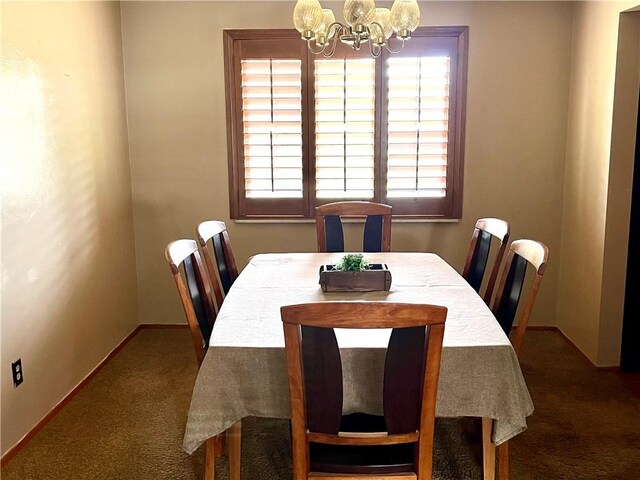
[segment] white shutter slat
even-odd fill
[[[344,169],[345,163],[343,154],[340,156],[325,156],[317,157],[316,161],[317,167],[323,167],[334,168],[338,167]],[[353,156],[348,158],[346,162],[347,168],[370,168],[370,156],[357,157]]]
[[[316,133],[316,145],[335,145],[339,143],[342,144],[344,137],[344,133]],[[371,137],[370,132],[360,133],[349,132],[346,136],[347,143],[350,145],[371,145]]]
[[[244,132],[247,133],[294,133],[301,134],[301,122],[284,122],[252,121],[246,121],[244,124]]]
[[[441,178],[446,175],[446,166],[430,166],[422,167],[418,166],[418,172],[421,178]],[[410,178],[415,180],[416,174],[416,170],[415,166],[404,166],[402,167],[398,166],[389,172],[389,178]]]
[[[274,96],[269,98],[262,98],[248,97],[243,99],[243,109],[245,114],[249,111],[260,111],[262,110],[269,111],[273,108],[275,110],[283,110],[300,111],[301,101],[301,97],[284,97],[278,98]],[[272,98],[278,100],[272,104]]]
[[[252,133],[244,135],[244,146],[251,145],[302,145],[302,139],[300,135],[294,134],[265,134]]]
[[[326,144],[316,146],[316,154],[317,158],[328,157],[343,157],[343,163],[349,164],[349,160],[353,157],[362,157],[370,159],[374,154],[374,149],[373,145],[359,144],[347,144],[345,145],[336,144],[332,145]],[[344,159],[345,155],[348,159]]]
[[[346,175],[347,180],[352,179],[370,180],[369,169],[368,167],[348,167]],[[323,167],[321,171],[318,174],[317,178],[319,179],[323,178],[330,179],[334,179],[343,177],[344,173],[344,168],[338,167]]]
[[[370,120],[375,114],[373,110],[348,110],[346,113],[343,108],[340,110],[319,110],[316,114],[316,122],[321,122],[338,123],[343,121],[350,122],[363,122],[368,124]]]
[[[448,109],[438,108],[423,108],[419,109],[399,109],[389,112],[388,120],[391,122],[398,121],[408,121],[406,120],[416,121],[420,119],[427,121],[441,121],[445,122],[448,121],[449,114]]]
[[[298,169],[300,177],[301,173],[298,165],[298,161],[297,157],[274,157],[273,159],[269,156],[265,157],[254,156],[245,158],[245,163],[248,169],[246,175],[251,176],[251,170],[254,168],[262,169],[263,168],[273,168],[274,172],[281,168],[292,169]]]
[[[407,143],[414,144],[417,140],[417,131],[411,132],[390,132],[388,136],[388,143],[392,144],[401,143]],[[420,143],[447,143],[448,139],[448,132],[422,132],[420,135]]]
[[[447,151],[447,144],[445,143],[440,144],[415,143],[411,144],[390,144],[388,147],[388,156],[392,158],[397,155],[407,156],[408,155],[414,154],[414,162],[415,164],[420,154],[435,155],[439,154],[442,155],[446,155]]]
[[[371,108],[370,98],[366,97],[349,97],[345,100],[342,95],[339,98],[335,97],[325,97],[316,102],[315,107],[316,111],[331,110],[342,112],[344,111],[345,103],[349,110],[370,110]]]
[[[243,123],[245,190],[247,198],[299,198],[303,197],[302,164],[302,68],[300,60],[265,59],[245,59],[241,61],[242,95],[242,115]]]
[[[433,189],[423,189],[420,193],[420,197],[446,197],[446,189],[441,189],[435,188]],[[409,189],[395,189],[393,197],[397,198],[413,198],[417,197],[415,188]]]
[[[374,190],[375,79],[375,60],[370,58],[357,59],[347,58],[345,59],[316,59],[314,63],[315,83],[315,118],[316,198],[372,198]]]
[[[295,167],[278,167],[272,168],[270,165],[265,167],[252,167],[247,178],[258,179],[292,179],[301,178],[301,171]]]
[[[388,124],[388,128],[389,132],[413,132],[417,131],[424,132],[448,132],[448,121],[422,121],[418,122],[414,121],[390,121]]]
[[[447,156],[446,155],[419,155],[418,160],[418,166],[447,166]],[[416,163],[416,159],[415,155],[395,155],[388,160],[388,166],[401,167],[411,166],[415,169]]]
[[[336,121],[332,122],[316,122],[316,132],[321,133],[336,133],[340,132],[351,133],[369,133],[372,140],[373,141],[374,130],[375,126],[373,122],[350,121],[349,123],[339,122]]]
[[[387,197],[446,197],[449,111],[450,57],[405,57],[403,58],[389,58],[388,65],[387,172]]]

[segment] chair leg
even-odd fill
[[[217,458],[225,454],[228,448],[228,444],[227,439],[226,432],[223,432],[215,437],[215,446],[216,444],[215,457]]]
[[[497,447],[498,457],[498,476],[499,480],[510,480],[510,473],[509,442],[505,442]]]
[[[229,464],[230,480],[241,480],[241,421],[238,421],[226,431],[229,460]]]
[[[206,440],[205,449],[205,461],[204,480],[215,480],[215,469],[216,449],[217,437],[213,437]]]
[[[493,421],[491,418],[484,417],[482,420],[483,466],[483,480],[495,480],[495,446],[491,440]]]

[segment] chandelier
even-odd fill
[[[294,9],[293,18],[295,27],[301,34],[301,38],[306,41],[310,51],[315,54],[321,54],[325,57],[331,57],[335,52],[338,40],[356,50],[360,50],[363,44],[368,43],[372,57],[378,58],[381,54],[383,47],[392,53],[399,53],[420,22],[420,11],[417,0],[395,0],[391,8],[376,8],[374,0],[345,0],[343,10],[346,25],[335,21],[335,17],[332,9],[323,9],[318,0],[298,0]],[[394,31],[398,44],[396,48],[392,48],[390,41]]]

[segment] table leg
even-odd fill
[[[492,434],[493,420],[490,418],[483,417],[482,420],[483,460],[483,480],[495,480],[495,446],[493,443],[491,438]]]
[[[509,446],[509,441],[503,443],[497,447],[498,457],[498,476],[499,480],[509,480],[510,476],[510,469]]]
[[[206,440],[205,449],[205,463],[204,480],[215,480],[215,468],[216,450],[217,438],[213,437]]]
[[[238,421],[227,430],[227,441],[229,456],[229,466],[230,480],[241,480],[241,421]]]

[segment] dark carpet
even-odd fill
[[[119,479],[202,479],[203,448],[190,457],[182,452],[181,445],[192,386],[197,372],[189,334],[186,329],[158,329],[141,331],[1,472],[2,480]],[[640,402],[619,374],[594,370],[556,332],[527,332],[523,352],[523,370],[537,410],[529,420],[529,429],[512,441],[512,479],[542,479],[590,480],[591,479],[640,479]],[[243,479],[291,479],[291,458],[287,421],[251,418],[243,420]],[[481,479],[480,450],[473,420],[438,420],[437,427],[434,478],[441,480]],[[221,457],[216,464],[220,479],[228,480],[226,457]]]

